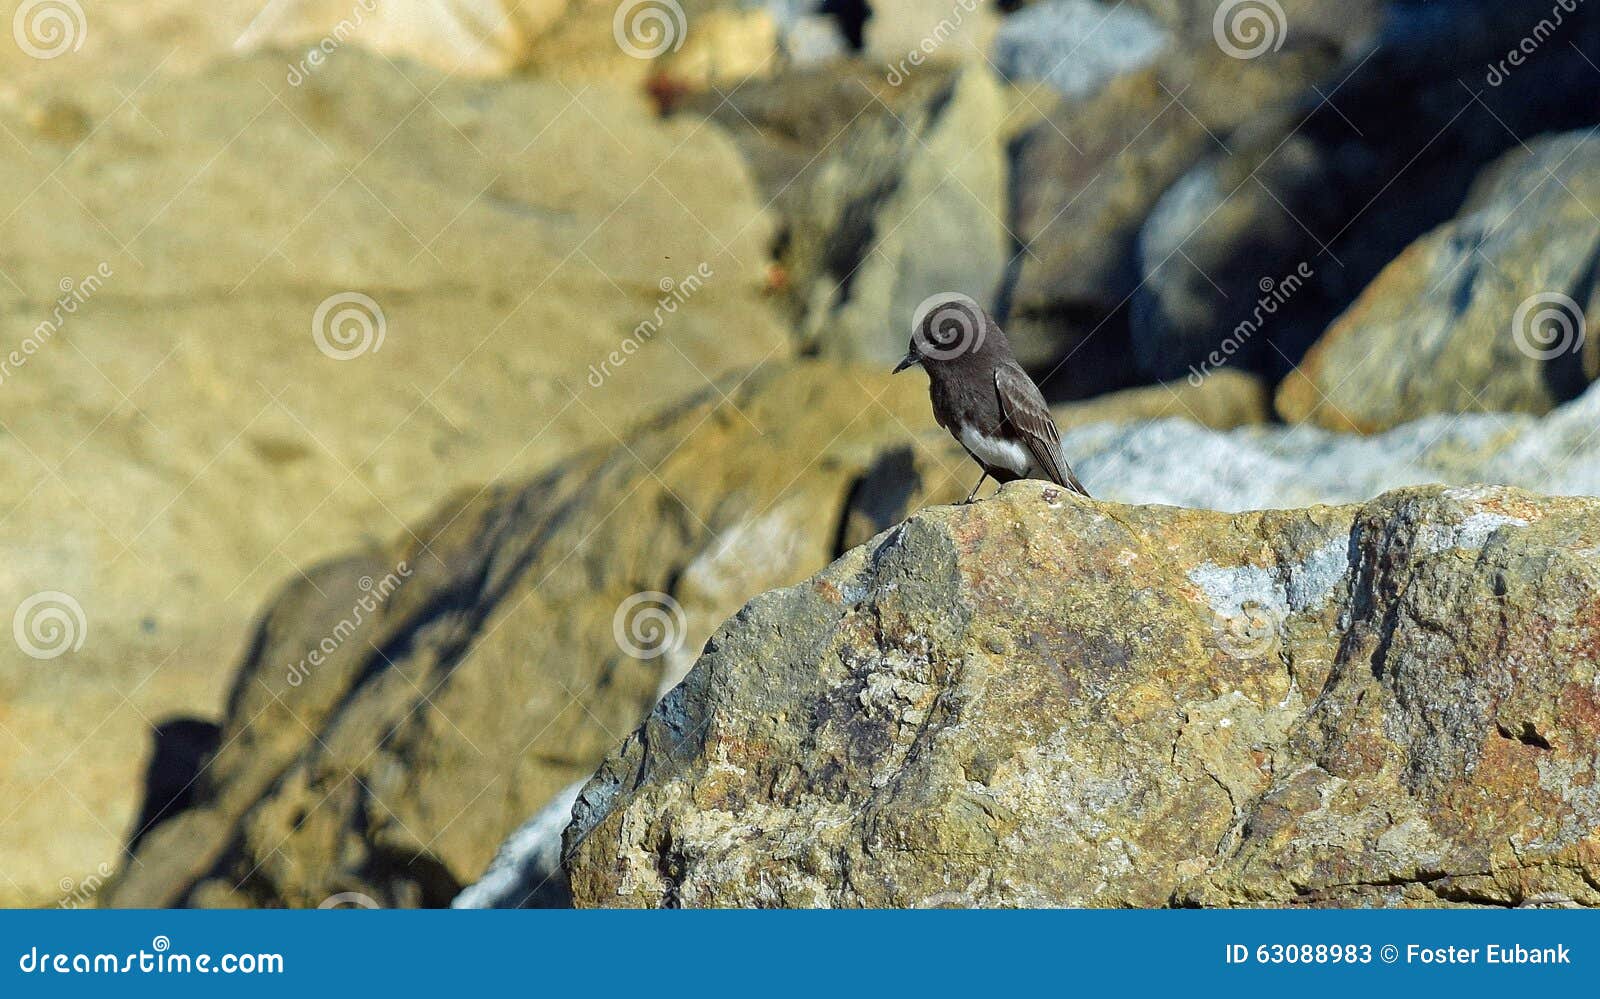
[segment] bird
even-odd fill
[[[1090,496],[1070,467],[1062,452],[1059,431],[1037,386],[1016,360],[1004,330],[971,298],[961,294],[945,293],[928,298],[915,310],[908,352],[893,370],[895,374],[920,365],[929,377],[931,405],[936,422],[955,438],[984,472],[964,503],[971,503],[989,477],[1002,484],[1020,479],[1045,479],[1084,497]]]

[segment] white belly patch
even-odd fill
[[[958,439],[971,453],[988,466],[1008,469],[1019,476],[1025,476],[1032,462],[1031,456],[1025,447],[1019,443],[983,435],[970,426],[963,426]]]

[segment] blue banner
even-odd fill
[[[329,910],[307,911],[0,912],[0,995],[284,995],[286,990],[393,989],[459,988],[500,980],[532,995],[574,996],[634,987],[656,994],[814,996],[882,990],[904,995],[965,993],[1026,985],[1075,993],[1085,988],[1294,987],[1297,997],[1332,994],[1347,999],[1352,987],[1393,989],[1467,984],[1495,988],[1591,984],[1600,954],[1600,915],[1570,911],[714,912],[506,912]]]

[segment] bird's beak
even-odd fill
[[[920,364],[921,359],[916,353],[908,353],[896,366],[893,370],[893,373],[897,374],[909,368]]]

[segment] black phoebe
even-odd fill
[[[1059,432],[1038,388],[1016,361],[1004,331],[971,299],[963,295],[943,294],[926,299],[916,312],[908,353],[893,371],[897,373],[920,363],[929,376],[932,407],[936,421],[954,437],[985,472],[965,502],[972,500],[988,477],[1002,483],[1027,478],[1049,480],[1088,498],[1088,494],[1062,455]]]

